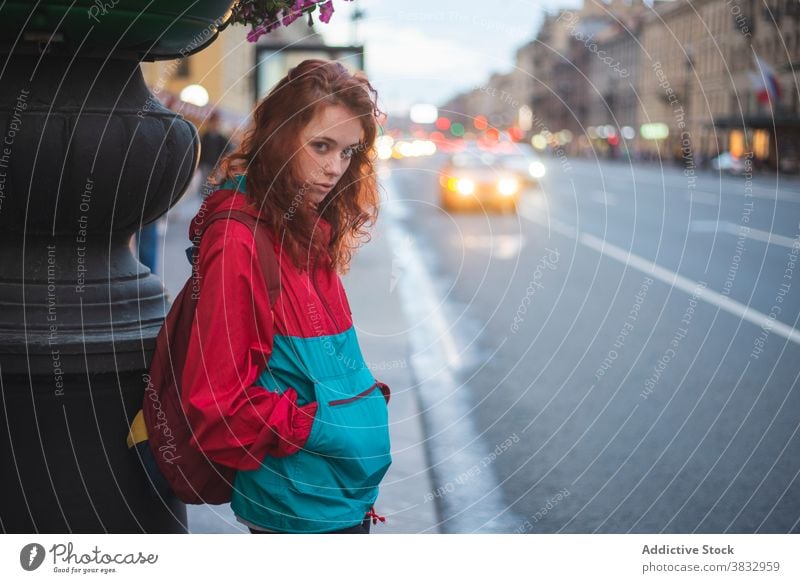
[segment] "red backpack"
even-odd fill
[[[222,504],[231,500],[235,470],[212,461],[189,443],[193,433],[181,404],[181,380],[197,302],[197,254],[202,232],[195,238],[193,246],[186,250],[192,267],[192,275],[173,303],[158,335],[149,373],[145,378],[146,385],[142,409],[131,424],[128,437],[128,447],[137,454],[157,495],[164,499],[172,493],[183,502],[189,504]],[[229,218],[247,225],[253,233],[260,267],[265,278],[269,295],[270,305],[274,305],[280,290],[280,278],[278,261],[271,243],[258,219],[242,211],[232,210],[215,213],[204,222],[203,231],[216,220]]]

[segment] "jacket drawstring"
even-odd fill
[[[374,510],[374,506],[372,506],[366,516],[368,518],[372,518],[373,525],[378,523],[379,519],[382,522],[386,522],[386,518],[383,516],[377,514]]]

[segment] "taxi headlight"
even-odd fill
[[[542,178],[546,173],[546,168],[542,162],[538,161],[535,161],[530,164],[529,168],[529,172],[532,177],[537,178]]]
[[[471,179],[461,178],[456,180],[456,191],[463,196],[467,196],[472,195],[475,191],[475,184]]]
[[[509,178],[499,180],[498,185],[498,191],[501,195],[506,196],[510,196],[516,193],[519,189],[519,185],[518,180]]]

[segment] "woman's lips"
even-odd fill
[[[315,183],[315,185],[325,189],[331,189],[336,184],[327,184]]]

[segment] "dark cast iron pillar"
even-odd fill
[[[164,214],[186,190],[199,158],[199,141],[194,125],[161,106],[144,83],[139,63],[142,52],[77,51],[57,50],[41,41],[39,50],[0,49],[0,397],[0,529],[7,533],[186,532],[186,507],[175,500],[160,500],[151,495],[137,458],[126,448],[127,425],[141,405],[154,340],[168,306],[161,281],[134,258],[129,242],[137,229]],[[215,16],[223,15],[231,3],[215,1]],[[131,13],[119,11],[118,18],[129,18]]]
[[[134,258],[128,242],[140,223],[148,223],[163,214],[186,187],[197,158],[197,137],[191,124],[160,108],[155,110],[136,61],[104,62],[98,59],[49,58],[39,63],[33,80],[29,82],[37,57],[15,57],[4,74],[0,111],[0,128],[5,128],[0,160],[3,184],[0,214],[0,358],[4,426],[0,437],[3,473],[0,517],[6,532],[85,532],[176,531],[185,520],[185,510],[178,504],[165,505],[149,497],[144,479],[125,445],[127,422],[141,405],[144,371],[166,306],[161,282]],[[146,116],[139,116],[145,103],[151,104]]]

